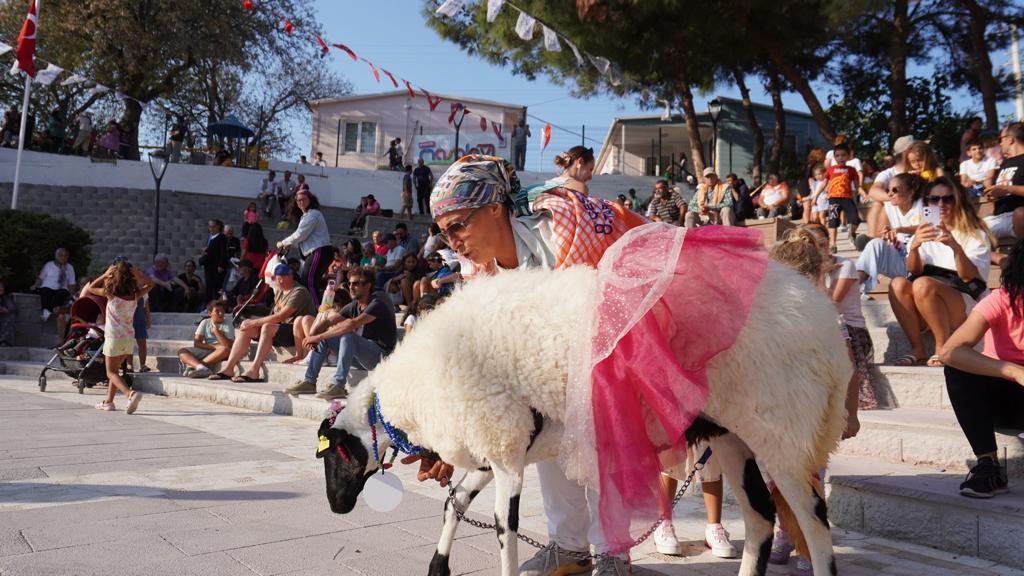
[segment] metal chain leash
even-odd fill
[[[711,448],[706,448],[676,493],[671,503],[671,508],[675,507],[691,484],[696,473],[704,468],[707,461],[711,456]],[[480,529],[492,531],[497,529],[495,525],[472,519],[467,516],[465,511],[460,509],[456,502],[456,489],[455,485],[449,485],[449,495],[447,501],[452,507],[458,519]],[[578,552],[560,549],[558,554],[577,560],[594,560],[599,561],[614,555],[607,553],[592,554],[588,552]],[[661,516],[631,544],[630,549],[637,547],[649,538],[666,518]],[[524,534],[517,532],[517,538],[521,541],[538,549],[546,548],[551,544],[544,544]]]

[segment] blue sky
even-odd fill
[[[567,89],[542,78],[531,82],[509,70],[465,54],[453,43],[444,40],[425,24],[421,0],[377,0],[373,2],[350,2],[335,0],[317,0],[318,19],[329,41],[345,43],[357,53],[418,85],[435,92],[527,105],[530,114],[578,133],[585,124],[588,145],[598,148],[614,118],[618,116],[647,113],[639,107],[635,100],[602,96],[585,99],[571,98]],[[370,93],[393,89],[385,77],[380,84],[375,82],[365,63],[353,61],[334,49],[330,65],[351,82],[356,93]],[[580,143],[580,136],[553,128],[552,141],[545,155],[543,169],[549,170],[553,153]],[[533,135],[527,157],[527,170],[541,169],[539,135],[543,122],[531,119]],[[953,96],[956,109],[980,109],[980,102],[975,102],[963,93]],[[806,111],[806,106],[797,94],[785,94],[783,103],[791,109]],[[310,127],[304,126],[294,135],[301,149],[309,139]],[[754,101],[768,103],[770,99],[761,88],[751,86]],[[695,94],[695,105],[703,110],[713,94]],[[718,95],[738,97],[736,88],[722,86],[714,92]],[[1005,52],[992,55],[996,67],[1003,65],[1009,57]],[[999,109],[1001,116],[1013,112],[1012,103],[1002,103]],[[828,91],[819,87],[818,96],[825,103]],[[927,68],[916,72],[920,74],[931,73]],[[539,32],[532,41],[541,42]]]

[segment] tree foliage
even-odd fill
[[[288,34],[272,11],[297,15],[313,13],[312,0],[264,0],[258,10],[246,11],[241,2],[192,0],[50,0],[41,7],[37,56],[144,102],[166,99],[174,103],[179,111],[200,109],[219,114],[232,105],[252,104],[244,88],[251,75],[274,69],[300,68],[311,71],[309,76],[325,79],[325,87],[340,88],[344,86],[326,70],[314,42],[298,33]],[[87,98],[87,87],[55,87],[37,91],[35,110],[61,107],[68,117],[102,99],[113,100],[113,96]],[[13,43],[25,15],[26,2],[8,2],[0,7],[0,23],[8,43]],[[134,150],[143,108],[136,100],[124,100],[121,123]],[[10,102],[21,89],[16,78],[4,78],[0,83],[0,91]],[[316,22],[297,16],[293,22],[300,29],[317,32]],[[185,94],[197,95],[197,87],[206,88],[208,98],[188,99]],[[203,106],[212,100],[221,106]],[[292,107],[302,104],[291,98]]]
[[[64,247],[70,250],[70,262],[79,273],[84,273],[89,269],[91,236],[88,231],[62,218],[26,211],[3,209],[0,213],[0,238],[17,239],[13,241],[0,242],[0,278],[4,278],[8,292],[26,291],[34,282],[42,265],[52,259],[57,248]]]

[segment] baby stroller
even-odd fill
[[[277,264],[286,263],[288,250],[281,252],[273,251],[269,252],[259,272],[259,281],[248,298],[243,302],[239,301],[232,311],[233,318],[232,322],[236,329],[244,319],[269,315],[271,310],[266,304],[272,291],[276,293],[276,284],[273,280],[273,270]]]
[[[46,373],[50,370],[62,372],[73,378],[80,394],[88,387],[107,381],[106,370],[102,351],[104,340],[103,329],[97,325],[97,321],[105,313],[106,299],[92,295],[75,300],[71,307],[71,325],[64,343],[55,349],[55,354],[47,363],[38,377],[39,391],[45,391],[47,383]],[[127,372],[126,367],[122,366],[122,376],[129,387],[133,385],[133,376]]]

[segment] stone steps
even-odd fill
[[[974,463],[975,457],[952,411],[907,408],[888,410],[860,411],[859,416],[861,428],[857,437],[842,441],[839,446],[839,453],[844,455],[868,457],[878,461],[915,465],[932,471],[949,472],[965,474]],[[1019,430],[1001,430],[996,435],[1000,459],[1005,464],[1011,477],[1024,479],[1024,440],[1018,437]]]
[[[1024,569],[1024,548],[1020,543],[1024,528],[1024,491],[1015,491],[1012,479],[1011,492],[988,500],[971,499],[958,495],[958,488],[964,475],[944,473],[904,464],[883,463],[875,459],[841,455],[834,457],[829,465],[827,483],[829,520],[837,526],[867,534],[906,541],[939,549],[948,552],[973,556]]]

